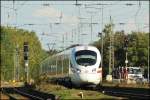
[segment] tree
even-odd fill
[[[37,36],[36,36],[35,32],[31,31],[33,32],[26,31],[28,30],[14,28],[12,27],[1,27],[1,68],[3,72],[1,73],[3,77],[3,79],[8,80],[12,80],[14,76],[14,68],[15,64],[14,55],[16,51],[15,50],[17,45],[18,45],[19,55],[19,69],[20,79],[22,76],[23,78],[25,74],[24,72],[24,68],[23,51],[23,46],[24,42],[28,42],[29,44],[29,73],[30,78],[37,78],[39,74],[39,70],[40,66],[39,64],[47,55],[47,53],[43,50],[42,49],[40,41],[39,41]]]
[[[127,47],[128,57],[128,62],[129,60],[128,66],[144,66],[144,69],[147,69],[148,63],[148,45],[149,33],[141,32],[132,32],[129,34],[124,33],[124,31],[117,31],[113,33],[114,37],[114,55],[115,53],[114,60],[115,60],[114,67],[125,66],[125,55],[126,49]],[[111,34],[110,34],[112,29],[111,24],[107,24],[103,30],[104,35],[103,40],[104,41],[103,44],[104,46],[103,51],[103,72],[104,76],[108,73],[109,59],[109,50],[110,40]],[[92,45],[96,46],[99,50],[100,52],[101,50],[101,37],[99,40],[94,42]],[[128,42],[126,45],[126,40],[128,40]]]

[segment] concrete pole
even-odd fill
[[[56,58],[56,76],[57,74],[57,64],[58,66],[57,56]]]
[[[63,74],[63,68],[64,66],[63,67],[64,63],[63,65],[64,55],[62,55],[62,76]],[[65,36],[63,34],[63,51],[64,49],[64,40]]]
[[[111,22],[112,27],[111,25],[111,27],[112,31],[111,29],[112,39],[112,69],[114,69],[114,65],[115,61],[114,58],[115,60],[114,53],[114,38],[113,27],[113,23]]]
[[[102,34],[101,35],[102,39],[101,52],[101,67],[103,67],[103,4],[102,6]]]
[[[69,77],[70,71],[70,59],[68,59],[69,61],[69,66],[68,75]]]
[[[113,30],[110,30],[110,44],[109,42],[110,46],[109,47],[109,76],[111,74],[112,68],[112,50],[111,52],[112,48],[112,32],[111,31]],[[110,17],[110,23],[111,21],[111,15]],[[111,29],[113,27],[109,28]]]
[[[14,51],[14,75],[12,76],[14,76],[13,80],[16,80],[16,51]]]
[[[27,82],[29,82],[29,67],[27,63],[26,67],[27,65]]]
[[[81,24],[80,15],[80,6],[78,6],[79,11],[78,16],[79,21],[78,26],[78,44],[80,44],[80,31],[81,33],[80,29],[80,25],[81,27],[80,22]]]
[[[63,74],[63,55],[62,57],[62,76]]]
[[[91,44],[92,42],[92,13],[91,15]]]
[[[78,44],[80,44],[80,22],[78,25]]]
[[[109,76],[111,73],[111,44],[110,42],[109,53]],[[111,40],[110,39],[110,41],[111,41]]]
[[[16,73],[17,77],[16,75],[17,81],[19,81],[19,70],[20,72],[19,63],[19,47],[17,43],[16,52]]]
[[[126,49],[126,59],[125,64],[126,62],[126,67],[128,66],[127,63],[128,65],[128,60],[127,55],[128,57],[127,51]]]
[[[149,76],[149,62],[150,58],[149,60],[150,52],[149,54],[150,48],[149,50],[150,46],[149,48],[150,43],[149,36],[148,39],[148,83],[150,81]],[[150,33],[149,32],[149,34],[150,34]]]

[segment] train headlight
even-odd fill
[[[96,72],[96,68],[95,68],[91,70],[93,71],[91,72]]]
[[[76,69],[77,73],[81,73],[81,70],[80,69]]]

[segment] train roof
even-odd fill
[[[75,46],[68,48],[54,55],[48,57],[44,60],[41,62],[43,62],[49,59],[57,57],[63,55],[67,56],[66,57],[70,55],[72,50],[76,51],[83,50],[91,50],[96,52],[100,52],[99,51],[96,47],[89,45],[75,45]]]
[[[95,46],[83,45],[81,46],[77,46],[73,48],[74,51],[87,50],[91,50],[96,52],[100,52],[99,51]]]

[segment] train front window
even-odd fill
[[[95,64],[97,59],[97,55],[96,52],[88,50],[83,50],[76,52],[75,57],[77,64],[84,66],[88,66],[93,65]]]

